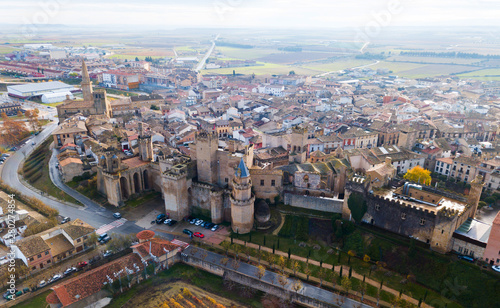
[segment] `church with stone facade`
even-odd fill
[[[82,60],[82,78],[81,87],[83,99],[69,99],[69,96],[61,105],[56,106],[58,117],[61,122],[66,119],[77,114],[80,114],[86,117],[93,115],[104,115],[111,119],[112,115],[112,109],[110,103],[107,99],[105,89],[93,90],[92,83],[90,79],[87,67],[84,60]]]

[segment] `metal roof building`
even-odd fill
[[[36,96],[40,96],[46,93],[57,92],[68,92],[66,91],[75,92],[80,90],[72,86],[59,81],[51,81],[53,82],[32,83],[19,85],[7,86],[8,94],[9,96],[24,99]]]

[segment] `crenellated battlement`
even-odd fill
[[[218,140],[218,135],[216,131],[208,132],[204,130],[202,130],[195,133],[195,140],[208,141]]]
[[[396,208],[405,209],[409,211],[413,211],[416,213],[423,214],[430,217],[436,217],[437,213],[434,211],[420,207],[414,205],[414,204],[403,202],[399,200],[396,200],[388,198],[378,195],[369,195],[369,198],[373,200],[373,201],[382,205]],[[383,208],[380,209],[383,210]]]
[[[251,195],[253,196],[248,200],[239,200],[235,199],[231,194],[230,196],[230,200],[232,205],[239,206],[249,206],[253,207],[254,205],[255,200],[255,196]]]

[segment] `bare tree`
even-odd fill
[[[278,277],[278,282],[284,289],[288,283],[288,275],[284,272],[282,272]]]

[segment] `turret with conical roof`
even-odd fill
[[[241,234],[249,233],[253,227],[254,221],[254,208],[255,196],[251,193],[252,182],[250,177],[250,173],[245,163],[243,158],[242,158],[236,170],[232,185],[233,187],[232,193],[230,197],[231,207],[232,231]]]

